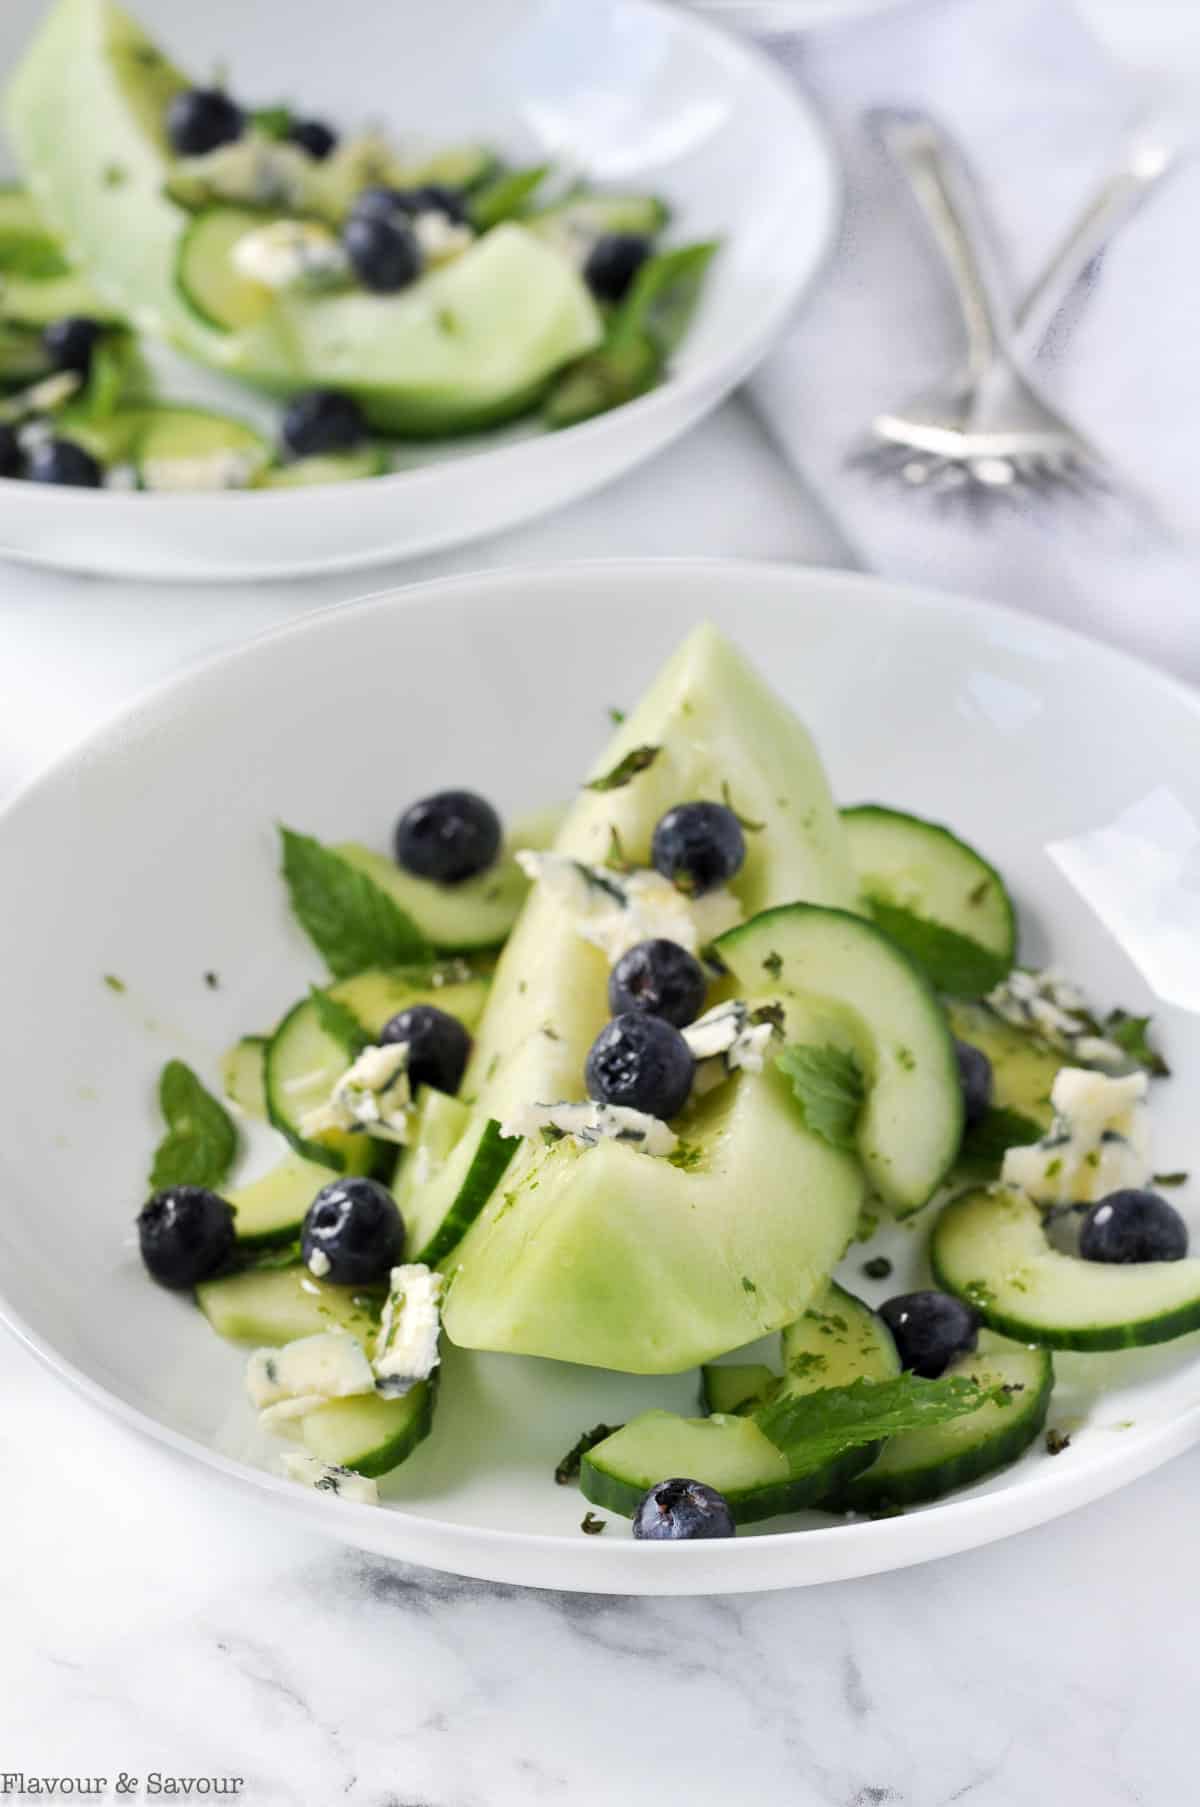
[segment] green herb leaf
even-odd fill
[[[1170,1067],[1160,1052],[1150,1044],[1149,1033],[1152,1018],[1148,1016],[1135,1016],[1116,1008],[1108,1015],[1102,1026],[1102,1034],[1122,1049],[1129,1057],[1150,1074],[1160,1077],[1170,1077]]]
[[[626,712],[618,707],[614,706],[609,706],[608,712],[611,722],[615,725],[622,725],[626,719]]]
[[[865,900],[874,923],[922,968],[937,989],[957,997],[978,997],[989,991],[1007,976],[1010,963],[967,936],[878,896],[868,895]]]
[[[123,980],[113,974],[104,974],[103,979],[104,984],[113,992],[117,994],[124,994],[127,988]]]
[[[1019,1112],[998,1107],[990,1109],[980,1121],[965,1132],[955,1168],[956,1174],[973,1179],[990,1179],[998,1176],[1005,1154],[1010,1148],[1028,1146],[1039,1141],[1045,1132],[1043,1125]]]
[[[1179,1170],[1170,1172],[1154,1174],[1152,1178],[1152,1184],[1157,1187],[1175,1188],[1185,1185],[1190,1177],[1187,1170]]]
[[[806,1045],[794,1045],[779,1055],[778,1066],[790,1079],[807,1128],[835,1148],[850,1152],[855,1150],[855,1130],[865,1094],[865,1082],[861,1067],[853,1054],[828,1044],[822,1048]]]
[[[602,1533],[606,1528],[608,1521],[599,1517],[589,1509],[585,1514],[580,1527],[583,1532],[588,1535],[596,1535]]]
[[[275,141],[282,141],[287,139],[292,128],[294,116],[290,107],[284,104],[260,108],[251,114],[251,124],[263,135]]]
[[[617,349],[637,339],[649,339],[661,357],[676,349],[686,331],[696,307],[709,264],[719,247],[717,240],[680,247],[653,255],[642,264],[629,290],[612,317],[606,341],[608,349]]]
[[[150,1177],[151,1188],[156,1191],[174,1185],[194,1185],[217,1189],[224,1182],[236,1158],[238,1139],[235,1124],[220,1102],[209,1094],[192,1070],[184,1063],[174,1059],[165,1065],[159,1083],[159,1103],[168,1128],[156,1151]]]
[[[632,749],[608,773],[586,783],[583,788],[596,792],[607,792],[625,787],[634,778],[652,765],[662,749],[658,746],[643,745]]]
[[[590,1430],[583,1433],[554,1469],[554,1478],[558,1484],[565,1485],[579,1477],[583,1455],[622,1427],[618,1425],[597,1424]]]
[[[349,1008],[329,993],[317,987],[310,987],[310,995],[322,1030],[343,1047],[352,1060],[371,1044],[371,1038]]]
[[[804,1472],[840,1455],[843,1451],[906,1431],[915,1430],[962,1416],[1003,1393],[999,1388],[987,1392],[974,1381],[960,1375],[926,1381],[908,1372],[887,1381],[860,1379],[847,1386],[820,1389],[806,1394],[784,1395],[753,1414],[756,1425],[785,1455],[794,1474]]]
[[[502,173],[479,188],[471,195],[469,203],[471,222],[478,232],[483,232],[523,212],[526,203],[550,171],[551,164],[544,164]]]
[[[296,917],[323,956],[335,977],[343,978],[372,966],[395,966],[427,957],[430,951],[415,924],[384,890],[343,858],[314,839],[281,827],[284,877]]]

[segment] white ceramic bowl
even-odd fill
[[[442,0],[366,0],[331,29],[324,0],[213,0],[201,9],[172,0],[137,0],[139,18],[187,68],[206,73],[224,56],[240,92],[255,97],[291,96],[348,127],[377,117],[411,141],[490,141],[515,158],[573,163],[603,184],[661,191],[676,207],[676,239],[718,236],[723,244],[696,318],[663,386],[612,414],[557,434],[512,430],[487,438],[412,450],[412,467],[383,479],[302,490],[192,496],[73,492],[0,479],[0,554],[75,569],[130,576],[186,579],[282,576],[365,566],[465,541],[542,513],[608,481],[660,448],[713,407],[762,357],[822,259],[836,215],[836,183],[826,141],[800,92],[762,57],[707,23],[653,0],[459,0],[449,10]],[[10,0],[0,13],[0,69],[10,69],[41,10],[40,0]],[[252,415],[244,390],[206,382],[201,392]]]
[[[724,1544],[636,1545],[619,1519],[600,1538],[580,1535],[581,1497],[552,1483],[553,1465],[584,1427],[656,1404],[694,1411],[696,1376],[638,1379],[527,1359],[448,1352],[434,1436],[386,1485],[382,1510],[324,1500],[274,1476],[279,1446],[259,1438],[241,1394],[242,1359],[188,1305],[146,1280],[130,1235],[156,1131],[153,1085],[164,1058],[179,1053],[215,1083],[217,1055],[240,1032],[267,1027],[321,970],[282,901],[273,823],[384,844],[396,811],[425,788],[475,782],[508,810],[562,796],[608,732],[607,706],[632,701],[674,642],[706,616],[737,638],[814,728],[841,798],[883,798],[949,820],[981,843],[1016,889],[1027,959],[1055,952],[1100,1000],[1159,1011],[1177,1077],[1154,1092],[1155,1155],[1164,1168],[1200,1168],[1194,1093],[1200,1066],[1200,1017],[1164,1003],[1049,853],[1150,797],[1161,824],[1159,855],[1151,823],[1113,874],[1104,909],[1132,876],[1146,908],[1178,916],[1195,961],[1200,800],[1200,709],[1194,696],[1115,652],[994,608],[887,587],[858,576],[735,564],[626,562],[459,577],[316,615],[220,657],[152,695],[44,776],[0,816],[5,929],[0,956],[6,1032],[0,1039],[0,1290],[4,1317],[45,1360],[99,1403],[198,1458],[224,1479],[367,1549],[496,1580],[613,1592],[664,1593],[771,1588],[872,1572],[979,1544],[1065,1511],[1148,1469],[1200,1435],[1194,1337],[1162,1349],[1109,1357],[1061,1357],[1053,1422],[1073,1426],[1069,1459],[1033,1450],[1019,1466],[942,1504],[885,1522],[773,1521]],[[873,1301],[918,1282],[921,1225],[881,1237],[897,1268],[892,1281],[868,1283],[853,1249],[844,1274]],[[1157,971],[1158,941],[1127,929],[1127,941],[1167,993],[1187,979],[1186,957]]]

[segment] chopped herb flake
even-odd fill
[[[741,1279],[741,1285],[743,1290],[748,1294],[757,1294],[757,1288],[754,1282],[747,1276],[743,1275]]]
[[[124,981],[114,974],[104,974],[103,979],[104,984],[113,992],[119,994],[124,994],[127,988]]]
[[[220,986],[220,980],[219,976],[215,971],[209,970],[204,973],[204,984],[211,990],[217,990]]]
[[[607,792],[624,787],[653,763],[661,751],[659,746],[644,745],[631,749],[611,771],[594,780],[587,782],[583,788],[596,792]]]
[[[610,706],[608,710],[609,717],[612,723],[618,726],[623,724],[626,719],[626,712],[615,706]]]
[[[589,1509],[585,1514],[580,1527],[583,1532],[588,1535],[596,1535],[604,1532],[608,1521],[598,1517]]]
[[[862,1271],[865,1276],[872,1279],[879,1280],[888,1278],[893,1270],[892,1262],[885,1256],[880,1255],[871,1258],[862,1264]]]
[[[631,863],[626,858],[618,829],[614,824],[609,827],[609,844],[604,863],[607,868],[622,873],[629,873],[632,869]]]
[[[618,1425],[609,1425],[601,1423],[582,1434],[576,1442],[557,1465],[554,1472],[555,1481],[560,1485],[565,1485],[578,1478],[583,1455],[622,1427]]]
[[[776,951],[772,950],[764,959],[762,963],[764,969],[772,979],[778,979],[781,974],[783,967],[782,956]]]
[[[1189,1178],[1188,1170],[1180,1170],[1171,1172],[1152,1175],[1152,1184],[1156,1186],[1172,1188],[1181,1186],[1186,1184]]]
[[[1050,1426],[1045,1433],[1045,1444],[1047,1452],[1052,1456],[1056,1456],[1062,1453],[1070,1446],[1071,1440],[1070,1435]]]

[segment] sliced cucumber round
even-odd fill
[[[265,438],[248,424],[229,416],[192,407],[164,405],[146,409],[131,451],[142,488],[149,490],[176,491],[201,491],[248,487],[254,484],[268,464],[272,452]]]
[[[420,1209],[424,1201],[418,1189],[411,1196],[411,1219],[406,1219],[417,1254],[415,1259],[431,1266],[439,1264],[454,1249],[489,1201],[515,1154],[521,1138],[505,1137],[498,1122],[491,1118],[485,1126],[447,1210],[439,1206],[433,1218]]]
[[[1047,1239],[1041,1212],[1025,1195],[1008,1187],[969,1191],[946,1205],[934,1228],[930,1253],[935,1283],[971,1303],[987,1326],[1015,1339],[1045,1347],[1097,1351],[1165,1342],[1200,1328],[1200,1259],[1120,1265],[1084,1261],[1054,1248]]]
[[[717,939],[715,949],[745,995],[777,994],[818,1001],[828,1011],[832,1032],[848,1038],[863,1071],[865,1094],[854,1131],[858,1153],[877,1194],[900,1213],[915,1210],[928,1200],[952,1166],[962,1139],[964,1107],[954,1048],[944,1010],[921,971],[883,932],[851,913],[802,903],[766,910]]]
[[[999,1174],[1004,1154],[1009,1147],[1032,1144],[1048,1130],[1053,1114],[1050,1099],[1051,1086],[1066,1057],[1008,1024],[984,1004],[957,999],[946,1004],[953,1035],[983,1051],[991,1064],[993,1081],[992,1104],[980,1122],[966,1131],[953,1174],[964,1185],[995,1179]]]
[[[303,458],[273,467],[262,477],[262,488],[310,487],[315,485],[376,477],[387,473],[391,468],[389,456],[381,446],[369,446],[359,450]]]
[[[316,1279],[301,1265],[246,1271],[202,1283],[196,1290],[197,1301],[216,1333],[231,1341],[276,1346],[328,1329],[346,1329],[365,1342],[375,1335],[384,1296],[357,1288],[335,1286]]]
[[[806,1393],[829,1387],[848,1385],[859,1379],[884,1380],[896,1377],[901,1366],[895,1343],[884,1321],[868,1305],[833,1281],[797,1321],[783,1329],[781,1340],[783,1371],[781,1393]]]
[[[983,1332],[978,1350],[953,1362],[947,1373],[974,1381],[985,1390],[1003,1389],[1007,1404],[992,1399],[962,1417],[918,1431],[910,1431],[889,1439],[875,1463],[847,1483],[837,1500],[828,1502],[834,1509],[871,1510],[886,1506],[906,1506],[935,1499],[1012,1464],[1034,1440],[1045,1423],[1054,1377],[1051,1357],[1046,1350],[1017,1347]]]
[[[293,1153],[262,1177],[224,1195],[235,1212],[235,1232],[240,1249],[247,1250],[271,1247],[298,1238],[305,1216],[317,1193],[332,1179],[328,1167]],[[374,1156],[367,1137],[355,1139],[359,1145],[347,1151],[348,1172],[366,1172]]]
[[[300,1432],[306,1448],[321,1461],[352,1469],[365,1476],[380,1476],[400,1465],[428,1435],[432,1427],[436,1390],[436,1376],[419,1383],[400,1398],[386,1399],[373,1394],[334,1400],[303,1415]]]
[[[470,1108],[459,1099],[427,1086],[422,1089],[416,1102],[415,1117],[410,1143],[402,1154],[395,1192],[402,1217],[407,1227],[412,1221],[415,1203],[422,1189],[442,1169],[470,1120]]]
[[[273,305],[275,290],[240,273],[234,261],[233,250],[240,239],[263,225],[262,213],[231,206],[211,206],[196,214],[181,235],[175,266],[176,287],[185,306],[205,326],[232,333],[256,323]]]
[[[1016,953],[1016,912],[997,869],[945,827],[922,818],[876,805],[863,805],[841,811],[865,903],[874,921],[924,968],[940,991],[967,997],[979,996],[998,984],[1012,968]]]
[[[491,868],[458,884],[444,885],[411,875],[388,857],[356,843],[342,843],[333,849],[341,858],[369,876],[378,887],[386,892],[411,920],[427,943],[443,952],[466,952],[496,947],[505,940],[528,894],[529,882],[510,853],[503,854]]]
[[[705,1412],[711,1415],[748,1415],[775,1395],[780,1385],[779,1376],[765,1363],[732,1363],[728,1364],[704,1364],[701,1369],[701,1403]]]
[[[222,1058],[222,1082],[226,1097],[247,1115],[259,1119],[267,1119],[267,1110],[264,1081],[265,1054],[269,1038],[256,1035],[248,1035],[239,1039]]]

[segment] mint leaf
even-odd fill
[[[294,913],[336,977],[342,978],[374,966],[393,966],[427,957],[430,951],[416,925],[385,891],[364,873],[314,839],[281,826],[284,876]]]
[[[708,241],[667,250],[647,258],[639,269],[628,292],[611,319],[605,343],[609,351],[643,338],[649,340],[660,356],[666,356],[679,345],[693,316],[708,266],[719,247],[718,241]]]
[[[371,1038],[350,1009],[339,1000],[317,987],[310,987],[310,995],[322,1030],[340,1045],[352,1060],[372,1043]]]
[[[174,1059],[165,1065],[159,1081],[159,1104],[168,1128],[156,1151],[150,1176],[153,1191],[176,1185],[193,1185],[217,1189],[225,1181],[237,1153],[238,1134],[232,1119],[186,1064]]]
[[[1137,1064],[1154,1076],[1170,1077],[1170,1067],[1160,1052],[1151,1045],[1149,1038],[1151,1016],[1134,1016],[1120,1009],[1114,1009],[1106,1018],[1101,1029],[1102,1034],[1122,1049]]]
[[[583,1456],[594,1447],[623,1427],[600,1423],[583,1433],[554,1468],[554,1480],[561,1486],[579,1478]]]
[[[632,749],[608,773],[586,783],[583,788],[596,792],[606,792],[622,788],[653,763],[661,751],[660,746],[644,745]]]
[[[966,1131],[955,1166],[956,1174],[973,1179],[988,1179],[997,1177],[1005,1154],[1009,1148],[1027,1146],[1040,1140],[1045,1131],[1045,1126],[1016,1111],[998,1107],[989,1109],[981,1121]]]
[[[1010,971],[1010,962],[958,932],[876,895],[868,895],[865,900],[874,923],[922,969],[937,990],[959,997],[980,997],[1001,982]]]
[[[549,163],[501,173],[472,194],[469,205],[472,226],[481,233],[502,222],[523,212],[527,201],[549,173]]]
[[[852,1448],[959,1417],[1002,1395],[1002,1389],[986,1391],[966,1376],[949,1376],[934,1380],[923,1380],[910,1373],[885,1381],[858,1380],[849,1385],[822,1389],[804,1394],[783,1396],[752,1414],[757,1427],[785,1454],[794,1475],[820,1466]]]
[[[853,1054],[829,1044],[822,1048],[795,1044],[779,1056],[777,1064],[790,1080],[805,1123],[809,1130],[835,1148],[848,1152],[855,1151],[855,1131],[865,1092],[865,1083],[861,1067]]]
[[[257,109],[251,115],[251,123],[258,132],[275,141],[284,141],[289,137],[294,121],[294,116],[291,108],[284,103]]]

